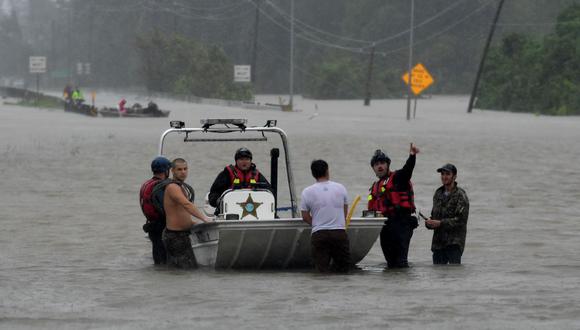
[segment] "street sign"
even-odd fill
[[[435,82],[434,79],[423,65],[419,62],[412,70],[412,81],[411,88],[414,94],[418,95],[427,88]],[[409,73],[407,72],[401,77],[407,85],[409,82]]]
[[[234,65],[234,82],[251,82],[251,66],[249,65]]]
[[[46,73],[46,57],[44,56],[30,56],[29,59],[29,72],[32,73]]]
[[[91,64],[88,62],[85,63],[81,62],[77,62],[76,65],[76,71],[77,75],[87,75],[91,74]]]

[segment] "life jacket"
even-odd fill
[[[158,178],[154,177],[153,178],[145,182],[141,188],[140,197],[140,202],[142,210],[148,222],[155,222],[165,224],[165,213],[163,204],[165,189],[170,183],[176,183],[185,189],[185,194],[189,201],[193,202],[195,196],[193,188],[185,182],[176,181],[169,179],[162,180]]]
[[[395,171],[386,179],[384,179],[374,182],[372,186],[369,190],[370,192],[368,196],[368,210],[372,210],[380,212],[387,217],[392,217],[398,214],[410,214],[415,211],[414,198],[414,193],[411,181],[409,181],[409,186],[408,190],[400,191],[396,191],[393,180]]]
[[[154,177],[145,182],[142,186],[140,190],[140,204],[142,211],[148,222],[157,222],[165,220],[163,215],[159,213],[153,203],[152,196],[153,190],[156,185],[162,181],[160,178]]]
[[[229,174],[230,178],[230,189],[234,189],[249,188],[255,186],[259,179],[259,171],[253,166],[248,172],[244,173],[240,169],[233,165],[228,165],[226,168]]]

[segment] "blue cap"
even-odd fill
[[[164,173],[170,169],[171,167],[171,162],[166,158],[162,156],[159,156],[154,159],[151,164],[151,169],[154,174],[160,173]]]

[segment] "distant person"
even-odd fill
[[[346,273],[351,265],[349,241],[345,228],[345,220],[348,208],[347,191],[343,185],[330,180],[328,164],[323,160],[316,160],[311,163],[311,171],[316,183],[304,189],[301,196],[301,211],[303,220],[312,226],[311,245],[312,259],[317,270],[324,273],[332,271]]]
[[[256,165],[252,161],[253,156],[250,150],[246,148],[239,148],[234,155],[235,165],[229,165],[225,167],[223,171],[218,174],[211,187],[208,198],[210,206],[215,207],[215,215],[219,215],[221,211],[219,208],[219,200],[221,196],[226,190],[231,189],[256,188],[271,189],[270,185],[266,178],[257,170]]]
[[[375,211],[388,218],[383,227],[380,234],[381,246],[388,268],[403,268],[408,267],[408,252],[411,238],[418,223],[417,218],[412,215],[415,211],[414,194],[411,179],[419,149],[411,142],[410,149],[410,154],[403,168],[396,171],[390,171],[390,158],[380,150],[376,150],[369,163],[378,179],[371,187],[368,197],[368,210]]]
[[[118,106],[118,110],[120,114],[125,114],[127,112],[125,106],[127,101],[123,98],[119,103]]]
[[[148,106],[144,109],[144,113],[155,114],[159,113],[160,111],[157,105],[157,104],[152,101],[151,100],[148,104]]]
[[[174,179],[169,182],[164,189],[163,206],[166,216],[166,227],[162,235],[163,242],[167,251],[168,260],[168,264],[180,268],[184,268],[188,269],[197,267],[197,263],[193,251],[190,238],[190,229],[196,222],[191,219],[191,215],[204,222],[211,222],[212,220],[204,215],[190,200],[193,196],[193,190],[189,191],[185,188],[183,180],[187,177],[187,163],[181,159],[175,159],[174,164],[173,173]]]
[[[140,203],[142,211],[146,218],[146,222],[143,229],[148,235],[152,243],[152,253],[154,262],[156,265],[161,264],[165,264],[167,259],[166,255],[166,251],[162,241],[162,233],[165,226],[165,215],[157,210],[152,199],[153,190],[157,184],[168,178],[171,166],[171,162],[166,157],[156,157],[151,164],[151,169],[153,173],[153,177],[145,182],[141,187],[140,192]]]
[[[73,90],[70,84],[66,84],[63,90],[63,100],[66,102],[71,100]]]
[[[425,220],[425,226],[429,229],[434,230],[431,249],[433,253],[433,264],[461,264],[461,258],[464,250],[466,237],[466,230],[469,212],[469,201],[466,192],[458,186],[456,181],[457,175],[457,168],[452,164],[447,164],[436,170],[441,174],[442,186],[436,190],[433,199],[433,206],[430,219]]]
[[[73,101],[72,100],[72,96],[73,90],[71,85],[70,84],[66,84],[63,90],[63,96],[64,106],[64,110],[66,111],[70,110],[71,105]]]
[[[73,103],[77,106],[80,106],[84,101],[84,97],[81,91],[77,86],[74,91],[72,93],[72,99]]]

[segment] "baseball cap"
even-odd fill
[[[457,168],[452,164],[448,163],[437,169],[437,172],[441,173],[442,172],[449,172],[455,175],[457,174]]]

